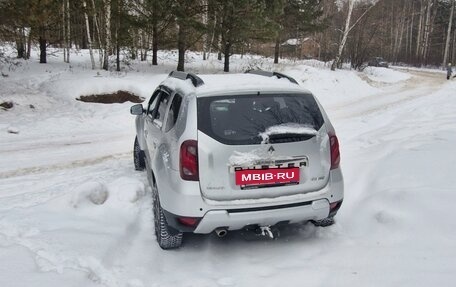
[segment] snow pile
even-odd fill
[[[401,72],[397,71],[390,68],[376,67],[366,67],[363,71],[364,75],[365,73],[369,79],[377,82],[390,83],[396,83],[402,81],[404,81],[410,79],[411,75],[403,72]]]
[[[103,204],[107,199],[109,194],[107,189],[105,185],[99,182],[87,182],[80,186],[79,186],[71,192],[73,197],[71,201],[72,206],[76,208],[83,204],[87,203],[89,201],[94,204],[99,205]]]
[[[230,166],[236,166],[247,167],[256,165],[261,161],[270,158],[272,158],[271,154],[267,151],[267,146],[256,149],[255,149],[249,152],[242,152],[236,151],[230,156],[228,160]]]
[[[299,65],[290,67],[284,69],[282,72],[296,79],[300,85],[309,90],[317,97],[324,107],[329,107],[352,100],[359,99],[371,96],[379,92],[379,89],[371,86],[360,78],[355,71],[338,70],[334,71],[324,68],[324,69],[312,67],[304,65]]]
[[[312,126],[308,125],[292,123],[287,123],[289,124],[284,124],[272,126],[268,127],[264,132],[259,133],[259,135],[262,139],[262,143],[268,143],[270,136],[281,134],[289,134],[312,135],[316,135],[319,133]]]
[[[16,127],[12,126],[10,126],[7,128],[7,132],[13,134],[19,134],[20,130]]]
[[[193,82],[189,79],[185,80],[183,85],[182,80],[171,77],[167,77],[163,82],[163,84],[168,86],[173,89],[177,90],[183,94],[187,95],[192,94],[195,92],[195,88],[192,83]]]

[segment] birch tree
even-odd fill
[[[445,67],[447,64],[450,44],[451,32],[452,25],[453,19],[454,10],[455,6],[455,0],[451,0],[451,9],[449,18],[449,22],[447,30],[446,41],[445,45],[444,56],[443,60],[442,67]]]
[[[355,2],[355,0],[348,0],[348,10],[347,17],[345,21],[345,25],[341,41],[340,41],[337,54],[331,66],[331,71],[335,71],[336,67],[339,65],[340,61],[346,41],[347,41],[348,35],[350,31],[350,26],[351,18]]]
[[[66,50],[66,62],[69,63],[70,63],[70,58],[71,40],[71,32],[70,9],[69,0],[67,0],[65,1],[66,9],[66,30],[67,28],[66,37],[66,41],[65,39],[67,49]]]
[[[104,50],[103,69],[108,71],[109,67],[109,56],[111,52],[111,45],[112,47],[111,38],[111,0],[104,0],[105,20],[104,24],[105,28],[105,41]]]
[[[95,69],[95,62],[93,54],[92,43],[90,29],[89,20],[87,12],[87,7],[86,2],[87,1],[83,0],[83,4],[85,23],[87,36],[89,52],[91,61],[92,69]]]
[[[353,25],[350,26],[351,20],[352,15],[355,4],[364,2],[360,0],[347,0],[348,4],[348,11],[342,36],[342,38],[339,44],[337,53],[335,58],[332,63],[331,68],[332,71],[335,71],[336,67],[341,64],[340,63],[342,55],[348,36],[350,32],[368,12],[373,7],[378,3],[376,0],[374,0],[366,11],[355,21]]]
[[[64,46],[63,50],[64,62],[69,64],[70,60],[70,50],[71,46],[70,39],[70,13],[69,0],[63,0],[62,3],[62,24],[63,38]]]
[[[99,63],[101,69],[103,66],[103,58],[104,60],[103,54],[102,43],[101,38],[100,31],[97,14],[97,11],[94,0],[91,0],[93,11],[93,22],[95,27],[95,31],[97,36],[98,47],[99,51]]]
[[[62,3],[62,30],[64,43],[63,52],[63,59],[66,64],[67,60],[67,55],[66,51],[68,47],[66,46],[67,42],[66,41],[67,37],[66,20],[66,0],[63,0]]]

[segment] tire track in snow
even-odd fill
[[[65,169],[68,169],[93,165],[109,160],[123,158],[131,155],[131,151],[126,153],[118,153],[105,156],[88,159],[81,160],[77,160],[70,162],[66,163],[43,166],[29,167],[15,170],[6,172],[0,173],[0,179],[4,179],[12,177],[22,176],[27,175],[48,172],[57,171]]]

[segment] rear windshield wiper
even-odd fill
[[[304,141],[312,138],[316,135],[314,134],[294,133],[280,133],[282,134],[277,134],[269,135],[269,137],[267,142],[270,143],[282,143],[289,142]]]

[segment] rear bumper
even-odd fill
[[[330,207],[328,200],[323,199],[296,204],[292,206],[275,206],[268,209],[246,209],[212,210],[207,212],[193,232],[207,234],[212,232],[217,228],[224,228],[228,230],[238,230],[250,225],[271,226],[281,222],[294,223],[302,222],[310,220],[317,220],[326,218],[328,216]]]
[[[209,233],[220,227],[230,230],[237,230],[249,225],[273,225],[283,222],[291,223],[322,219],[334,215],[336,211],[330,213],[330,205],[343,200],[344,194],[343,178],[340,168],[330,171],[330,177],[327,185],[320,190],[306,193],[274,198],[263,198],[255,200],[213,201],[203,198],[200,191],[199,182],[186,182],[179,186],[179,181],[171,181],[171,184],[160,184],[161,175],[157,175],[157,183],[161,202],[168,224],[176,230],[185,232],[204,233]],[[192,227],[180,225],[178,217],[191,217],[200,219],[197,225]],[[179,177],[176,173],[173,178]]]

